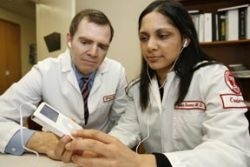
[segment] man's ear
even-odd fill
[[[67,33],[67,44],[70,49],[72,47],[71,40],[72,42],[72,37],[70,33]]]

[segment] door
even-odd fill
[[[6,21],[0,19],[0,95],[13,83],[19,80],[21,76],[21,66],[20,47],[20,26],[17,24]]]

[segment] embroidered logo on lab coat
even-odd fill
[[[103,97],[103,102],[108,102],[115,99],[115,94],[111,94],[113,95],[108,95]]]
[[[176,106],[175,109],[186,110],[195,110],[193,109],[200,110],[204,110],[202,111],[206,110],[206,106],[204,102],[200,101],[183,101],[180,105]]]
[[[241,94],[240,88],[239,87],[236,82],[234,77],[231,71],[227,70],[226,70],[224,75],[225,81],[228,87],[236,94]]]
[[[247,107],[242,96],[241,95],[229,94],[221,94],[220,96],[222,101],[223,107],[224,109],[233,108],[247,108]]]

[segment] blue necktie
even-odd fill
[[[81,92],[82,92],[84,107],[84,115],[85,125],[87,125],[89,116],[88,106],[87,101],[88,103],[88,98],[90,91],[88,87],[89,79],[89,77],[83,77],[83,86]]]

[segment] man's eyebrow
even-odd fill
[[[80,37],[77,39],[81,40],[92,41],[91,39],[84,37]]]
[[[87,42],[94,42],[94,41],[86,37],[81,37],[77,38],[81,41],[81,40],[85,40]],[[110,45],[111,44],[107,43],[98,42],[98,45],[100,45],[108,48]]]
[[[111,46],[107,43],[100,43],[98,44],[105,46],[103,47],[108,47]]]

